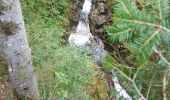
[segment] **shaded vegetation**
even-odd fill
[[[29,40],[29,44],[32,50],[33,62],[34,66],[37,76],[38,81],[39,93],[40,100],[52,100],[57,99],[62,100],[69,99],[73,100],[81,98],[88,99],[92,98],[87,92],[86,85],[90,85],[94,84],[94,80],[92,78],[96,72],[95,68],[93,68],[93,64],[91,58],[87,56],[88,50],[81,49],[77,49],[71,45],[62,45],[63,41],[61,37],[65,34],[70,34],[65,31],[68,25],[68,15],[67,11],[70,3],[66,0],[60,0],[58,1],[54,0],[50,1],[46,0],[42,1],[43,0],[28,0],[30,1],[21,0],[22,7],[24,16],[24,19],[26,23],[26,27]]]
[[[169,9],[169,0],[149,0],[151,1],[143,0],[116,0],[116,3],[114,7],[114,12],[113,19],[114,23],[109,27],[107,29],[108,36],[108,40],[113,46],[118,45],[118,47],[113,47],[115,48],[111,55],[112,55],[113,59],[106,59],[105,68],[109,68],[110,70],[114,69],[118,74],[120,81],[127,85],[124,85],[125,89],[129,91],[130,95],[132,95],[134,99],[145,98],[143,99],[153,100],[156,96],[157,100],[161,100],[166,98],[170,98],[170,92],[168,88],[169,86],[169,79],[168,81],[169,76],[170,64],[168,61],[170,61],[169,56],[169,49],[170,29],[169,14],[170,16]]]

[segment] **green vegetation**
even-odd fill
[[[168,0],[109,0],[108,5],[109,9],[113,8],[113,24],[107,28],[107,39],[113,47],[113,50],[103,64],[103,66],[106,72],[111,72],[117,75],[121,84],[133,99],[137,100],[141,98],[151,100],[158,99],[156,100],[169,99],[170,97],[169,73],[170,65],[170,16],[169,7],[170,1]],[[96,71],[96,65],[93,63],[91,58],[87,55],[89,50],[74,47],[73,45],[63,44],[62,35],[71,33],[66,32],[69,23],[68,18],[70,0],[21,0],[22,7],[24,18],[26,25],[27,34],[32,52],[32,57],[35,70],[37,76],[40,100],[64,100],[68,99],[73,100],[85,99],[86,100],[101,100],[99,99],[107,100],[111,97],[117,95],[112,91],[114,87],[106,88],[106,84],[105,74],[101,71]],[[0,15],[5,8],[1,0],[0,1]],[[23,73],[18,73],[18,77],[20,80],[24,80]],[[2,79],[2,74],[4,74],[4,68],[0,68],[0,79]]]
[[[84,89],[86,84],[93,84],[92,76],[96,74],[92,67],[92,63],[91,58],[87,56],[87,50],[77,49],[73,46],[69,45],[63,45],[61,37],[63,36],[68,25],[68,16],[67,11],[69,3],[68,0],[21,0],[22,8],[28,36],[30,46],[32,51],[33,61],[34,67],[37,75],[39,92],[39,96],[40,100],[54,100],[58,99],[60,100],[69,98],[70,99],[77,100],[80,98],[88,99],[90,98]]]
[[[170,16],[169,9],[169,1],[167,0],[116,0],[116,3],[114,7],[114,11],[113,20],[114,22],[112,26],[108,27],[107,31],[108,35],[108,41],[114,46],[118,45],[117,50],[119,50],[119,53],[115,51],[111,54],[113,58],[108,57],[104,63],[105,69],[115,69],[118,76],[121,82],[125,83],[124,87],[130,94],[135,100],[141,98],[145,98],[149,100],[155,100],[153,99],[161,100],[166,98],[169,99],[170,97],[170,92],[168,84],[170,81],[168,80],[169,78],[170,63],[167,61],[170,61],[169,51],[170,41],[169,42],[170,36],[170,23],[169,14]],[[111,66],[112,64],[112,68],[110,68]]]
[[[2,0],[0,0],[0,14],[1,16],[2,12],[5,8],[4,4]]]

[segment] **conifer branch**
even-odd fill
[[[120,32],[114,33],[116,35],[120,35],[127,32],[131,31],[131,29],[126,29],[128,30],[124,30]]]
[[[126,6],[126,4],[122,1],[120,1],[122,5],[125,10],[125,11],[130,17],[130,13]]]
[[[158,0],[158,4],[159,16],[160,20],[162,20],[162,15],[161,4],[161,0]]]
[[[117,68],[115,66],[114,69],[119,72],[119,74],[120,74],[125,77],[128,81],[132,83],[135,89],[138,94],[142,99],[142,100],[146,100],[146,99],[143,95],[139,90],[137,87],[137,86],[134,80],[130,78],[125,74]]]
[[[141,21],[137,20],[132,20],[119,18],[114,17],[113,20],[121,21],[126,22],[138,24],[150,26],[156,27],[168,32],[170,32],[170,29],[167,28],[161,25],[148,22]]]
[[[154,49],[153,48],[154,52],[158,53],[160,57],[168,66],[168,67],[170,71],[170,63],[162,54],[162,53],[155,48]]]
[[[149,39],[147,39],[145,43],[144,42],[144,46],[143,44],[139,49],[139,52],[141,52],[144,47],[149,43],[150,43],[151,40],[159,33],[160,29],[157,30],[153,33]]]

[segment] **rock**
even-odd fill
[[[97,0],[97,2],[102,2],[106,3],[107,0]]]
[[[101,65],[103,61],[108,54],[109,53],[105,50],[104,49],[104,45],[101,40],[102,39],[97,38],[93,38],[92,40],[91,38],[91,44],[86,47],[89,48],[90,52],[90,55],[93,59],[97,65]]]
[[[98,36],[100,39],[104,40],[105,38],[105,34],[106,34],[105,30],[105,26],[109,24],[111,21],[111,12],[109,8],[108,10],[107,4],[107,0],[98,0],[93,4],[90,14],[90,28],[91,32],[94,36]]]
[[[70,8],[70,13],[69,17],[70,23],[70,30],[72,31],[76,31],[77,26],[80,19],[80,13],[83,7],[84,0],[73,0],[71,5],[72,5]]]

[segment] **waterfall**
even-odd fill
[[[85,47],[90,49],[91,51],[91,55],[94,60],[96,63],[97,64],[101,64],[103,60],[108,55],[107,51],[104,50],[104,46],[101,40],[98,37],[95,41],[94,39],[91,33],[90,34],[89,21],[89,17],[88,17],[90,12],[91,6],[92,5],[91,0],[85,0],[84,5],[83,3],[83,8],[80,14],[80,20],[76,30],[76,33],[75,34],[71,34],[68,39],[70,44],[74,44],[79,47]],[[132,100],[132,99],[123,88],[119,83],[117,77],[114,75],[112,77],[113,84],[114,82],[115,89],[117,93],[117,99],[121,97],[122,97],[126,100]],[[111,73],[115,74],[113,72]]]
[[[85,0],[82,11],[81,10],[80,16],[80,20],[76,30],[76,34],[71,34],[69,38],[69,43],[72,43],[76,45],[77,46],[84,46],[91,43],[90,39],[92,36],[90,32],[89,23],[89,19],[88,17],[90,12],[91,6],[92,5],[91,0]]]

